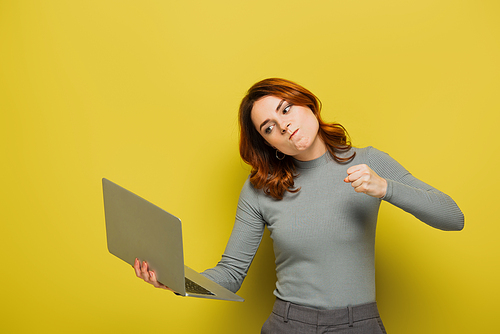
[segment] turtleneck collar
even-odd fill
[[[331,160],[330,154],[327,150],[323,155],[315,159],[307,161],[301,161],[296,159],[292,159],[295,165],[298,169],[310,169],[322,166],[326,164]]]

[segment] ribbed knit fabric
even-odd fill
[[[233,231],[221,260],[215,268],[206,270],[202,274],[223,286],[235,292],[240,288],[261,241],[265,226],[269,229],[273,244],[276,261],[277,282],[274,294],[282,300],[305,306],[321,309],[332,309],[371,302],[375,302],[375,275],[374,256],[375,234],[378,212],[381,200],[361,193],[356,193],[350,184],[343,181],[349,167],[359,164],[366,164],[389,182],[386,196],[382,199],[408,212],[429,225],[442,230],[461,230],[465,224],[462,212],[449,196],[415,178],[389,155],[371,147],[361,149],[353,148],[356,152],[356,158],[348,164],[338,164],[328,153],[312,161],[295,161],[299,175],[295,180],[295,186],[302,188],[296,193],[286,193],[283,200],[276,200],[255,189],[247,179],[241,191]]]

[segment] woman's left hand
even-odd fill
[[[384,197],[386,193],[387,189],[387,181],[383,178],[379,176],[369,167],[365,164],[361,164],[350,167],[347,171],[348,176],[344,180],[344,182],[349,183],[353,186],[354,190],[359,193],[364,193],[373,197],[380,198]]]

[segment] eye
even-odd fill
[[[270,134],[272,131],[274,127],[274,125],[272,125],[268,127],[264,130],[265,134]]]
[[[285,114],[289,112],[292,106],[291,104],[287,105],[283,110],[283,114]]]

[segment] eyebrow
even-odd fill
[[[278,112],[282,105],[285,101],[283,98],[278,105],[276,109],[276,112]]]
[[[276,111],[277,112],[278,112],[282,105],[285,101],[285,99],[282,99],[277,106]],[[270,121],[270,119],[265,119],[267,120],[264,120],[261,124],[259,128],[260,131],[264,125]]]

